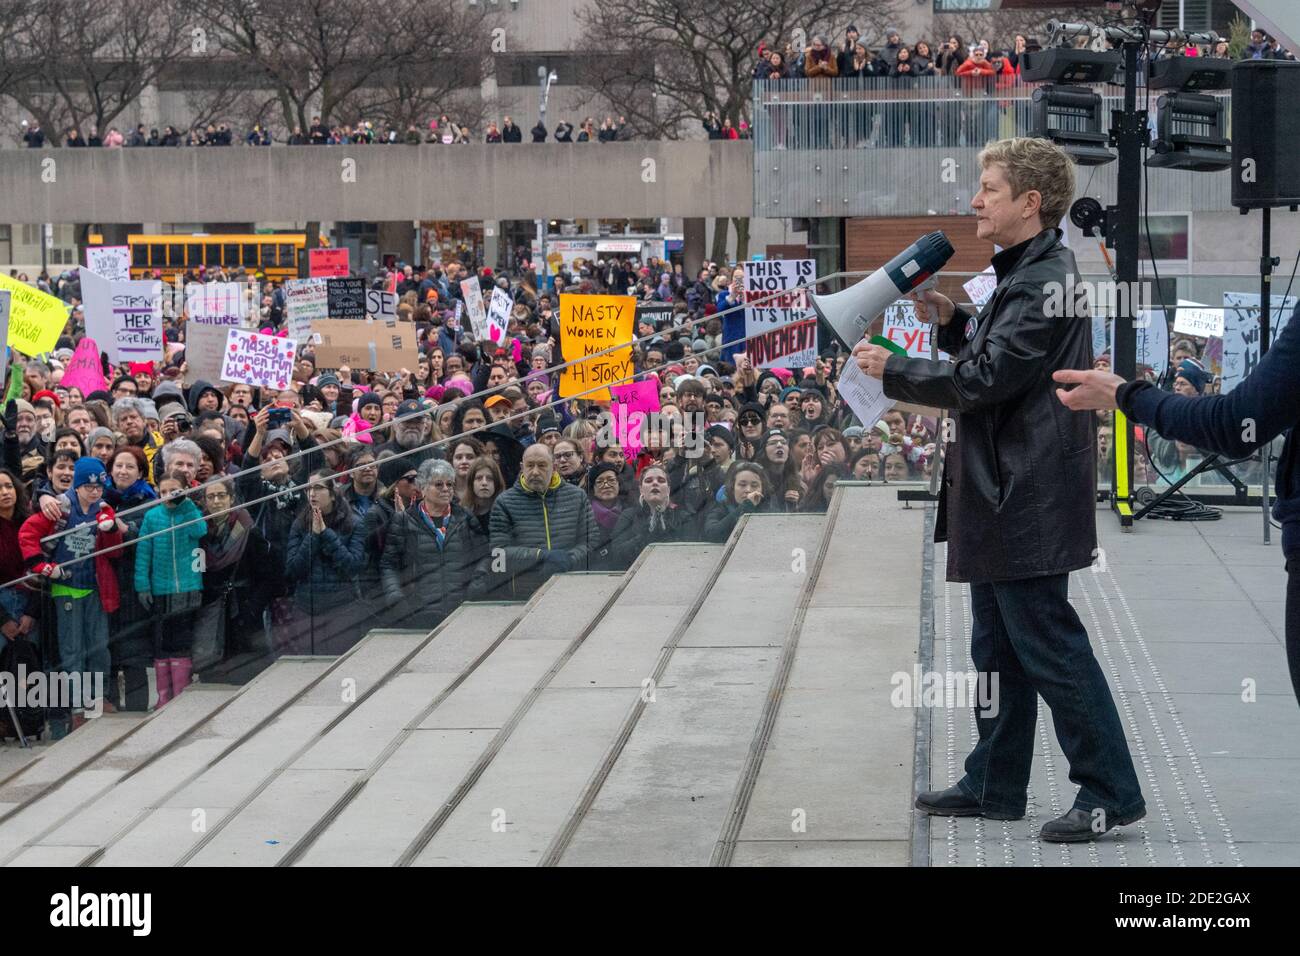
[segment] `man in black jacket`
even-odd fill
[[[1069,391],[1057,390],[1060,401],[1073,410],[1119,409],[1133,421],[1151,426],[1166,438],[1181,441],[1234,458],[1244,457],[1286,430],[1287,434],[1277,466],[1274,516],[1282,525],[1282,549],[1288,576],[1286,604],[1285,639],[1290,674],[1296,698],[1300,701],[1300,442],[1294,429],[1300,422],[1300,309],[1298,309],[1255,369],[1227,395],[1200,397],[1169,394],[1143,381],[1127,382],[1110,372],[1062,370],[1054,374],[1056,381],[1077,386]]]
[[[853,352],[863,371],[883,380],[884,393],[893,399],[955,410],[955,441],[949,442],[935,540],[948,540],[948,580],[971,583],[972,654],[983,688],[996,687],[994,706],[975,710],[979,741],[965,763],[966,775],[951,789],[920,794],[916,807],[929,814],[1018,820],[1024,815],[1040,693],[1052,711],[1057,735],[1079,790],[1072,810],[1042,827],[1042,840],[1080,843],[1145,816],[1145,805],[1114,702],[1083,625],[1068,600],[1069,572],[1090,566],[1096,553],[1094,427],[1090,414],[1066,410],[1054,397],[1052,373],[1059,369],[1089,369],[1092,361],[1089,321],[1078,317],[1050,318],[1049,297],[1062,296],[1078,266],[1056,227],[1074,196],[1074,167],[1065,153],[1045,140],[1024,138],[994,142],[980,154],[981,186],[973,201],[979,237],[1003,247],[992,261],[999,285],[977,316],[968,315],[941,294],[926,292],[925,302],[939,315],[938,345],[956,359],[951,363],[909,358],[863,342]]]

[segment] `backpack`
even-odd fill
[[[14,697],[11,707],[9,700],[0,706],[0,740],[23,737],[39,737],[44,728],[46,709],[42,706],[17,706],[24,696],[19,693],[18,676],[21,666],[29,686],[42,670],[40,653],[35,644],[20,637],[5,641],[0,653],[0,672],[7,675],[4,679],[4,691],[12,690]],[[18,726],[13,726],[16,718]]]

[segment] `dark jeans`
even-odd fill
[[[1014,581],[971,585],[972,615],[972,658],[982,681],[997,673],[997,693],[991,717],[975,709],[979,742],[965,762],[966,774],[958,785],[987,809],[1016,814],[1024,813],[1035,744],[1038,694],[1052,711],[1058,739],[1070,767],[1069,777],[1080,789],[1073,806],[1090,812],[1099,806],[1110,816],[1127,817],[1145,806],[1117,710],[1102,671],[1092,651],[1086,630],[1068,600],[1068,574]]]
[[[1288,582],[1285,615],[1285,643],[1291,681],[1298,702],[1300,702],[1300,559],[1287,561]]]

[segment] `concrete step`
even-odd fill
[[[329,662],[280,661],[241,688],[212,684],[195,684],[153,716],[147,724],[108,753],[92,770],[111,769],[119,775],[107,786],[27,838],[27,845],[9,861],[11,865],[23,865],[31,858],[41,859],[41,848],[82,847],[78,862],[89,861],[131,828],[160,798],[199,772],[244,733],[265,718],[289,696],[320,676]]]
[[[299,842],[325,827],[364,783],[368,770],[392,751],[407,728],[422,719],[431,705],[475,668],[476,662],[527,616],[525,604],[466,605],[458,609],[402,668],[278,773],[187,863],[194,866],[238,865],[276,866],[300,851]]]
[[[69,735],[42,748],[19,769],[9,775],[0,786],[0,805],[6,808],[0,818],[0,856],[6,856],[19,848],[28,839],[92,793],[98,792],[111,778],[103,772],[82,775],[76,787],[62,787],[63,782],[91,765],[125,736],[137,729],[145,718],[140,714],[113,713],[87,720],[85,724]]]
[[[328,665],[316,680],[274,712],[272,716],[184,786],[170,794],[131,834],[138,839],[121,841],[104,859],[105,863],[181,865],[201,849],[289,763],[399,668],[432,635],[423,631],[375,631]],[[166,847],[164,859],[157,859],[159,845]],[[171,834],[167,840],[149,838],[160,833]]]
[[[238,688],[215,685],[195,685],[162,709],[148,714],[124,714],[104,715],[57,743],[43,762],[48,770],[63,744],[86,732],[90,725],[113,719],[117,726],[106,728],[112,742],[57,779],[50,781],[49,788],[0,820],[0,863],[6,863],[24,845],[57,828],[64,821],[75,817],[123,778],[173,745],[175,741],[203,723],[238,692]],[[38,764],[33,771],[12,782],[12,787],[21,787],[23,779],[41,772]]]
[[[739,865],[910,865],[916,709],[892,705],[893,675],[910,677],[917,659],[923,577],[923,508],[903,509],[890,487],[837,486],[824,560],[817,566],[806,608],[790,646],[790,667],[780,687],[772,687],[776,707],[769,734],[755,739],[751,786],[732,800],[736,822],[716,861]],[[866,529],[870,529],[871,546],[864,546]]]
[[[559,839],[548,850],[542,862],[570,865],[597,864],[703,865],[708,861],[746,757],[783,642],[825,528],[825,517],[812,515],[750,515],[729,543],[730,551],[700,605],[655,663],[653,703],[637,695],[597,773],[587,782]],[[737,608],[748,610],[738,619]]]
[[[365,865],[394,865],[421,835],[481,762],[492,760],[494,743],[509,738],[517,711],[527,707],[539,686],[544,686],[561,659],[604,612],[624,584],[623,574],[581,574],[558,575],[531,599],[509,634],[489,655],[444,694],[427,700],[410,718],[408,726],[375,752],[373,761],[345,804],[336,805],[321,823],[308,848],[291,862],[309,866],[338,865],[353,862]]]
[[[417,865],[536,865],[566,820],[568,813],[607,753],[669,640],[716,569],[725,549],[715,545],[656,545],[647,550],[632,581],[586,639],[545,688],[487,768],[412,864]]]
[[[215,778],[225,779],[232,756],[249,753],[250,742],[271,740],[263,732],[278,725],[285,714],[328,681],[347,657],[342,658],[320,657],[283,657],[256,678],[233,705],[216,715],[209,725],[188,737],[162,759],[151,764],[110,792],[102,803],[106,808],[119,801],[129,816],[111,829],[111,835],[86,861],[94,865],[171,865],[227,813],[229,808],[216,800],[195,801],[191,794],[196,785],[212,785]],[[88,820],[83,828],[67,827],[55,837],[79,844],[94,842],[95,825]]]

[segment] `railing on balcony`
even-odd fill
[[[1039,84],[1023,83],[1015,75],[975,81],[938,75],[904,82],[889,78],[809,79],[753,82],[753,114],[755,214],[771,218],[969,214],[969,202],[978,187],[977,151],[990,140],[1027,134],[1032,130],[1033,91]],[[1189,211],[1227,209],[1231,185],[1226,172],[1211,173],[1150,169],[1148,177],[1150,211]],[[1115,164],[1079,169],[1079,194],[1095,195],[1105,203],[1115,203]],[[1109,131],[1111,110],[1122,106],[1122,88],[1108,85],[1096,87],[1102,94],[1102,132]],[[1154,134],[1157,95],[1149,95],[1149,107]]]

